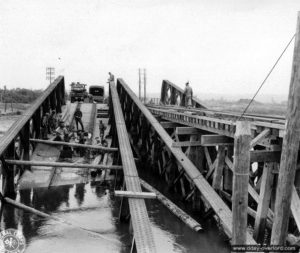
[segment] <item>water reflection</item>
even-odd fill
[[[27,248],[25,252],[33,253],[42,252],[119,252],[123,253],[130,251],[132,236],[129,229],[128,223],[119,222],[118,218],[119,214],[120,199],[115,198],[110,194],[113,190],[113,182],[109,182],[105,186],[100,182],[95,181],[87,183],[78,183],[67,185],[50,187],[49,189],[45,187],[32,189],[23,189],[19,191],[17,198],[18,201],[42,211],[55,215],[62,219],[67,220],[71,225],[61,223],[48,219],[41,218],[14,208],[8,205],[4,205],[1,225],[1,229],[13,228],[22,230],[27,242]],[[198,234],[187,227],[156,200],[147,200],[146,203],[149,214],[156,245],[159,245],[158,252],[229,252],[228,246],[218,234],[216,227],[209,224],[205,228],[205,232]]]

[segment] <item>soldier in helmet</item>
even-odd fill
[[[189,82],[187,82],[186,85],[186,87],[184,91],[185,97],[186,98],[185,101],[185,105],[187,108],[191,108],[192,104],[193,91],[191,87],[189,86]]]
[[[80,109],[81,108],[77,108],[74,114],[75,124],[76,122],[76,128],[78,132],[78,124],[82,125],[81,126],[81,130],[84,131],[84,129],[82,121],[82,113]]]

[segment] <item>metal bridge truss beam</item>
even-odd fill
[[[124,175],[125,186],[128,191],[138,192],[142,192],[142,191],[137,171],[131,147],[126,128],[125,122],[120,103],[119,98],[114,82],[110,82],[110,108],[112,117],[110,121],[111,122],[113,131],[117,133],[117,140],[119,145],[120,157],[122,162]],[[156,252],[156,249],[150,223],[144,199],[139,199],[129,198],[128,200],[132,226],[134,235],[133,248],[135,248],[137,252],[146,252],[144,253]],[[126,110],[129,110],[128,106]],[[122,201],[122,207],[123,205],[123,199]]]
[[[1,139],[0,148],[0,155],[3,171],[3,183],[2,188],[4,196],[15,197],[14,177],[17,172],[15,165],[9,165],[5,163],[5,159],[22,160],[30,160],[30,156],[35,147],[30,142],[30,138],[40,138],[41,134],[41,122],[43,115],[51,110],[55,110],[60,113],[63,105],[65,104],[65,94],[64,77],[60,76],[55,79],[43,93],[19,118],[10,128]]]
[[[163,80],[161,91],[161,95],[160,102],[165,105],[174,105],[185,106],[185,97],[184,90],[167,80]],[[193,107],[205,109],[206,107],[202,105],[200,101],[196,98],[192,98],[192,105]]]
[[[231,238],[232,234],[232,214],[229,208],[222,199],[211,186],[196,166],[204,162],[203,147],[192,147],[186,148],[184,153],[182,148],[178,147],[173,147],[173,143],[179,137],[173,133],[172,138],[144,105],[140,102],[136,96],[122,79],[118,79],[117,84],[117,88],[121,101],[121,105],[123,110],[128,131],[130,133],[132,144],[139,147],[141,155],[144,156],[143,160],[148,159],[147,164],[151,164],[152,169],[161,175],[165,179],[169,186],[175,187],[176,191],[182,194],[183,199],[202,199],[208,211],[210,207],[214,212],[217,219],[222,226],[225,233]],[[255,244],[255,241],[248,232],[247,239],[248,243]],[[131,110],[126,110],[128,102],[131,104]],[[197,137],[191,136],[191,140],[195,141]],[[195,154],[202,151],[202,156]]]

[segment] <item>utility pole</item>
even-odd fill
[[[146,69],[140,69],[140,67],[138,72],[139,74],[139,97],[140,101],[144,101],[145,104],[147,99],[146,94]],[[142,93],[141,95],[142,88],[142,84],[144,87],[144,96],[142,99]]]
[[[51,84],[55,77],[55,68],[53,67],[47,67],[46,70],[46,80],[49,80],[50,84]]]
[[[6,84],[4,87],[3,97],[4,107],[4,108],[5,113],[7,108],[6,97]]]
[[[275,208],[274,213],[275,216],[272,229],[271,240],[271,244],[276,245],[285,245],[289,220],[292,195],[297,164],[299,145],[300,137],[299,133],[300,127],[300,110],[299,106],[300,102],[300,78],[299,80],[300,68],[300,12],[298,12],[298,18],[296,32],[293,60],[293,64],[291,78],[288,101],[288,105],[286,117],[285,132],[283,139],[282,149],[276,194]]]
[[[146,105],[146,69],[144,69],[144,102]]]
[[[139,100],[141,100],[141,71],[140,67],[138,72],[139,76]]]

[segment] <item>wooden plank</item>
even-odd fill
[[[173,142],[172,146],[175,147],[189,147],[202,146],[201,141],[182,141],[180,142]]]
[[[74,143],[59,141],[42,140],[38,139],[30,139],[31,142],[40,143],[51,145],[61,145],[73,147],[80,147],[84,148],[100,150],[104,152],[114,152],[118,151],[118,148],[111,148],[95,145],[90,145],[84,144]]]
[[[255,219],[254,231],[253,236],[255,240],[259,243],[263,243],[264,239],[264,235],[267,221],[267,215],[268,213],[271,196],[273,181],[274,177],[273,170],[274,163],[265,163],[262,178],[258,203],[257,212]]]
[[[200,134],[200,130],[196,128],[192,127],[177,127],[176,130],[176,134],[179,135],[191,135]]]
[[[296,168],[297,168],[297,162],[300,138],[300,111],[299,107],[300,103],[300,12],[298,12],[297,26],[296,31],[294,47],[293,63],[288,100],[287,119],[285,126],[285,131],[283,140],[278,181],[276,192],[275,209],[274,211],[275,217],[272,229],[271,240],[271,244],[276,245],[283,245],[286,239],[288,228],[292,195],[294,184]]]
[[[92,169],[96,168],[97,169],[107,169],[118,170],[122,170],[123,167],[122,166],[114,165],[109,166],[103,165],[84,164],[72,163],[51,162],[49,162],[31,161],[19,160],[5,160],[7,164],[20,165],[34,166],[53,167],[73,168]]]
[[[261,150],[253,150],[255,151],[250,151],[250,161],[251,163],[256,162],[279,162],[280,160],[281,151],[277,151]]]
[[[268,136],[270,134],[271,130],[268,128],[269,129],[265,129],[251,141],[250,146],[250,148],[254,147],[256,145],[262,140]]]
[[[141,178],[140,181],[143,187],[147,190],[156,194],[157,199],[166,207],[176,216],[181,220],[189,227],[195,231],[198,232],[202,230],[202,226],[195,220],[180,208],[162,194],[156,189],[143,180]]]
[[[110,97],[111,101],[110,105],[112,106],[114,117],[114,122],[119,144],[120,156],[122,162],[124,174],[124,179],[127,191],[142,192],[137,170],[129,139],[123,114],[118,93],[116,88],[114,82],[110,82]],[[129,198],[128,201],[134,237],[135,246],[137,252],[154,253],[157,251],[155,242],[151,227],[150,219],[149,218],[146,207],[144,199],[135,199]],[[163,129],[160,124],[156,121],[159,126]],[[123,97],[126,94],[122,94]],[[138,99],[137,100],[141,103]]]
[[[179,126],[180,126],[180,124],[168,121],[161,121],[163,122],[159,122],[162,126],[162,127],[166,129],[175,128]]]
[[[249,168],[250,164],[250,145],[251,137],[250,122],[244,121],[238,121],[236,124],[236,129],[234,145],[234,164],[233,187],[232,207],[233,223],[233,230],[232,245],[245,245],[247,242],[247,238],[246,234],[247,230],[247,219],[248,197]]]
[[[120,191],[116,190],[115,192],[114,190],[114,195],[120,197],[134,198],[143,199],[156,199],[156,194],[152,192],[142,192],[126,191]]]
[[[213,188],[217,190],[221,190],[222,188],[222,184],[223,170],[225,163],[225,146],[218,146],[218,152],[216,160],[216,165],[214,174],[213,178],[213,182],[212,184]]]
[[[227,136],[221,135],[201,135],[201,145],[204,146],[211,146],[228,145],[233,145],[233,139]]]

